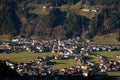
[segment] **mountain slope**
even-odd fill
[[[28,1],[30,0],[1,0],[0,3],[0,35],[10,35],[15,36],[19,35],[30,38],[30,37],[37,36],[38,38],[47,39],[59,38],[61,39],[70,38],[78,36],[84,36],[84,34],[88,34],[89,38],[93,37],[97,35],[104,35],[113,32],[119,32],[120,28],[119,26],[120,24],[120,9],[118,8],[120,3],[120,0],[103,0],[65,0],[41,0],[33,1],[35,0]],[[110,4],[113,3],[112,5]]]

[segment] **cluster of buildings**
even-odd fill
[[[58,57],[54,56],[50,57],[47,56],[43,57],[37,57],[36,59],[32,60],[31,60],[27,63],[14,63],[7,61],[5,61],[6,65],[7,65],[12,69],[16,70],[19,74],[31,80],[38,80],[42,80],[42,79],[43,78],[46,80],[50,80],[50,79],[45,79],[46,78],[51,77],[49,76],[53,76],[55,77],[51,80],[59,80],[59,79],[54,79],[56,78],[59,78],[57,77],[54,76],[66,76],[68,75],[69,77],[71,74],[71,76],[75,75],[84,77],[85,78],[90,77],[88,76],[94,75],[95,80],[96,79],[101,77],[102,78],[107,78],[107,76],[106,72],[120,71],[120,62],[111,61],[106,58],[103,56],[97,56],[95,57],[100,58],[100,60],[98,64],[96,66],[96,64],[85,59],[86,58],[82,55],[61,55]],[[62,68],[64,69],[58,70],[56,69],[51,67],[51,65],[54,65],[58,63],[55,62],[56,58],[58,61],[59,58],[59,60],[68,59],[74,59],[76,62],[76,66],[67,68]],[[41,79],[38,79],[38,77],[40,78]],[[54,58],[54,61],[51,61],[53,60]],[[63,79],[60,79],[60,80],[61,80]],[[69,80],[68,78],[67,80]],[[43,77],[41,78],[40,77]]]
[[[6,65],[7,65],[12,69],[16,70],[19,74],[23,76],[28,77],[32,80],[40,80],[35,78],[39,77],[38,76],[63,75],[78,75],[82,76],[87,77],[90,75],[96,75],[100,72],[104,73],[114,71],[120,71],[120,62],[111,61],[106,58],[106,57],[98,55],[92,55],[95,57],[100,59],[99,63],[97,65],[94,63],[87,60],[83,54],[90,55],[91,55],[92,52],[104,51],[108,51],[110,52],[116,50],[120,50],[120,48],[116,47],[112,45],[96,45],[92,42],[88,41],[84,42],[79,39],[75,39],[59,40],[30,40],[22,38],[17,38],[19,39],[12,39],[11,41],[7,42],[0,42],[6,46],[5,51],[4,49],[0,49],[0,52],[7,53],[16,52],[27,51],[37,53],[46,52],[50,52],[55,53],[62,54],[64,55],[58,56],[54,56],[54,54],[53,55],[52,57],[44,56],[46,57],[37,57],[36,59],[32,60],[27,63],[14,63],[7,61],[5,61]],[[68,68],[64,68],[60,70],[58,70],[54,68],[50,67],[50,65],[54,65],[57,63],[50,60],[52,60],[52,59],[56,60],[69,59],[74,59],[76,62],[76,66]],[[119,58],[119,55],[116,55],[116,58]],[[107,76],[106,73],[105,76]]]
[[[86,78],[92,73],[89,73],[94,71],[93,69],[88,71],[83,71],[86,69],[89,69],[87,68],[85,68],[85,64],[84,66],[80,64],[79,65],[74,67],[64,68],[60,70],[58,70],[54,68],[50,67],[50,65],[54,65],[57,63],[50,60],[53,59],[55,59],[55,56],[51,57],[53,58],[49,57],[45,56],[47,57],[37,57],[36,59],[32,60],[27,63],[14,63],[7,61],[5,61],[6,65],[10,67],[11,69],[15,70],[22,76],[30,80],[44,80],[42,79],[46,80],[52,80],[50,79],[50,76],[56,76],[56,77],[53,78],[55,79],[51,79],[53,80],[70,80],[72,79],[67,79],[69,75],[70,76],[71,74],[71,76],[75,75],[80,76]],[[79,59],[81,59],[81,56],[69,56],[66,58],[63,57],[65,56],[59,56],[61,60],[64,59],[69,59],[74,58],[76,61],[77,64],[77,61],[80,62]],[[63,78],[59,77],[57,76],[67,76],[65,77],[61,77]],[[39,76],[39,79],[38,78]],[[49,79],[48,78],[49,76]]]
[[[108,52],[115,50],[120,50],[120,48],[118,47],[117,47],[110,45],[96,45],[92,42],[88,41],[90,40],[84,41],[83,41],[79,39],[74,39],[58,40],[57,39],[51,40],[29,40],[25,38],[15,38],[17,39],[13,39],[10,41],[4,42],[0,42],[0,44],[5,46],[4,48],[0,48],[0,53],[7,53],[16,52],[27,51],[36,53],[45,52],[59,53],[62,54],[84,54],[84,53],[89,55],[90,54],[93,52],[98,51],[110,51]]]
[[[81,9],[82,12],[95,12],[95,13],[99,11],[95,9],[89,10],[91,9]]]
[[[101,72],[109,72],[114,71],[112,72],[116,71],[120,71],[120,62],[117,62],[109,60],[106,58],[102,56],[99,56],[100,60],[99,63],[99,67]]]

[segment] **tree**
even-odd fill
[[[49,26],[54,28],[56,26],[63,24],[66,14],[63,12],[59,10],[61,9],[55,9],[57,8],[53,9],[50,11],[50,13],[46,16],[46,20],[45,23]]]
[[[1,34],[10,34],[15,35],[20,33],[20,24],[19,19],[15,12],[16,4],[15,2],[10,0],[10,1],[5,0],[3,4],[4,4],[1,10],[0,11],[1,16],[0,17],[0,24],[1,22],[0,27]]]
[[[59,39],[65,39],[66,37],[66,29],[65,28],[67,27],[60,25],[58,26],[53,29],[52,38]]]
[[[103,8],[105,9],[101,9],[103,10],[96,16],[92,19],[91,19],[90,23],[89,27],[90,25],[89,30],[89,31],[93,33],[94,34],[104,34],[115,31],[117,29],[119,29],[120,21],[120,15],[119,17],[120,13],[119,9],[111,8]]]
[[[117,40],[120,41],[120,31],[119,29],[118,34]]]
[[[67,18],[65,22],[65,24],[67,27],[68,34],[72,36],[74,35],[75,36],[80,36],[83,31],[83,26],[85,30],[87,30],[89,19],[85,18],[87,17],[77,15],[73,13],[70,13]]]
[[[1,33],[4,34],[15,34],[16,32],[15,26],[10,17],[9,17],[5,20],[4,21],[1,28]]]

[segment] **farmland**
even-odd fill
[[[61,54],[53,53],[49,53],[51,52],[45,53],[39,53],[25,52],[20,52],[22,53],[18,53],[4,54],[0,54],[0,60],[8,60],[14,62],[29,62],[31,60],[36,58],[37,57],[50,56],[50,57],[54,56],[52,55],[57,56]],[[115,56],[120,54],[120,51],[114,51],[112,52],[99,52],[91,53],[93,54],[89,56],[85,55],[86,59],[95,63],[98,63],[99,61],[99,59],[94,57],[93,55],[100,55],[105,56],[109,59],[108,60],[116,61],[120,61],[120,59],[116,59],[116,57]],[[66,60],[53,60],[51,61],[56,61],[57,64],[51,66],[57,69],[62,69],[63,68],[76,66],[76,63],[74,59],[70,59]],[[116,75],[115,73],[113,74],[118,76],[120,74],[117,73]],[[111,75],[110,72],[109,75]]]
[[[25,52],[18,53],[4,54],[0,54],[0,60],[8,60],[12,62],[29,62],[29,61],[38,57],[41,57],[48,56],[52,57],[53,55],[56,56],[60,55],[60,54],[48,52],[46,53],[35,53],[29,52],[23,51]],[[91,53],[93,54],[89,56],[85,55],[86,59],[95,63],[98,63],[99,61],[99,59],[94,57],[93,55],[99,55],[104,56],[108,58],[108,60],[116,61],[120,61],[120,59],[118,59],[117,60],[116,55],[119,55],[120,53],[120,51],[115,51],[111,52],[97,52]],[[58,69],[64,68],[67,67],[75,66],[76,65],[74,59],[69,59],[71,60],[54,60],[58,63],[60,63],[53,66],[54,67]]]

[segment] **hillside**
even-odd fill
[[[72,12],[73,12],[79,15],[81,15],[85,16],[90,19],[92,19],[92,17],[96,16],[94,15],[98,13],[94,12],[91,12],[87,11],[89,12],[85,11],[82,11],[82,9],[94,10],[95,10],[95,6],[91,6],[89,5],[87,6],[83,5],[82,4],[80,0],[78,3],[71,5],[67,4],[59,6],[54,6],[54,8],[58,8],[62,11],[69,12],[67,13]],[[35,8],[29,11],[30,13],[39,14],[37,15],[42,14],[43,15],[48,14],[49,10],[45,10],[43,7],[48,5],[44,4],[39,4],[33,3],[29,3],[28,6],[33,7]],[[82,8],[80,7],[82,6]]]
[[[75,37],[79,36],[80,37],[84,36],[84,38],[92,38],[95,36],[99,35],[103,35],[111,33],[117,31],[115,32],[119,33],[120,29],[120,8],[119,10],[120,1],[118,0],[93,0],[85,0],[87,1],[81,0],[36,0],[37,1],[31,0],[32,1],[26,0],[1,0],[0,3],[0,35],[10,35],[14,37],[19,35],[24,37],[42,39],[52,39],[56,38],[63,39]],[[118,38],[120,38],[119,34],[118,34]],[[118,39],[117,39],[118,41],[120,40]],[[112,6],[111,4],[112,2]]]
[[[104,44],[113,44],[120,45],[120,41],[117,40],[118,34],[119,33],[112,33],[108,34],[99,36],[98,35],[93,38],[93,39],[95,42],[96,43],[101,44],[99,43]]]

